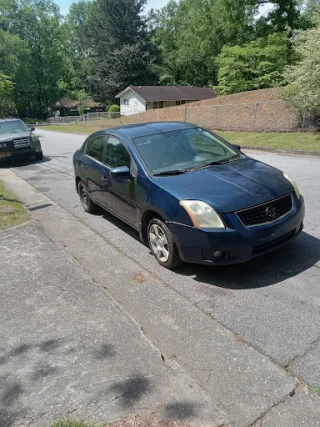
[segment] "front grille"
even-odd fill
[[[254,226],[272,222],[280,218],[292,210],[292,197],[290,194],[280,198],[254,207],[237,212],[236,213],[239,218],[246,227]]]
[[[15,140],[13,141],[14,145],[15,148],[19,148],[28,146],[30,145],[29,143],[29,139],[27,138],[23,138],[25,139],[21,139]]]

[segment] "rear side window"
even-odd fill
[[[110,168],[114,168],[122,166],[127,166],[129,169],[131,160],[130,156],[128,152],[121,141],[114,137],[110,136],[107,143],[106,152],[106,165],[110,167]]]
[[[91,157],[101,162],[103,161],[103,155],[104,143],[105,139],[104,136],[98,136],[89,140],[86,147],[86,154]]]

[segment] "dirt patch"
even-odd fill
[[[134,280],[140,283],[145,283],[147,280],[146,276],[142,275],[144,274],[139,273],[137,275],[136,273],[133,277]]]

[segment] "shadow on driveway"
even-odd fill
[[[236,290],[242,290],[256,288],[260,288],[273,285],[300,274],[314,266],[320,259],[320,240],[303,231],[299,236],[278,250],[246,263],[226,266],[208,266],[192,264],[184,264],[174,270],[174,273],[181,276],[194,276],[194,280],[203,283]],[[148,247],[148,245],[140,241],[138,232],[111,214],[99,209],[95,215],[100,216],[117,227],[144,246]]]
[[[215,267],[186,264],[177,269],[176,273],[182,276],[194,276],[194,280],[202,283],[214,285],[218,287],[236,290],[242,290],[256,288],[260,288],[273,285],[300,274],[314,266],[320,259],[320,240],[304,232],[297,238],[278,250],[249,262],[241,264]]]

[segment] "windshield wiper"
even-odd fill
[[[159,176],[172,175],[176,175],[185,173],[189,171],[190,170],[184,169],[175,169],[177,170],[172,170],[156,173],[152,175],[155,176]]]
[[[199,170],[212,166],[216,165],[220,165],[226,162],[224,161],[212,161],[212,162],[197,166],[191,169],[189,169],[190,172]]]
[[[221,165],[223,164],[232,162],[240,159],[241,157],[236,156],[238,157],[229,159],[226,160],[214,161],[201,165],[195,167],[189,170],[190,171],[195,171],[199,170],[212,166],[217,165]]]

